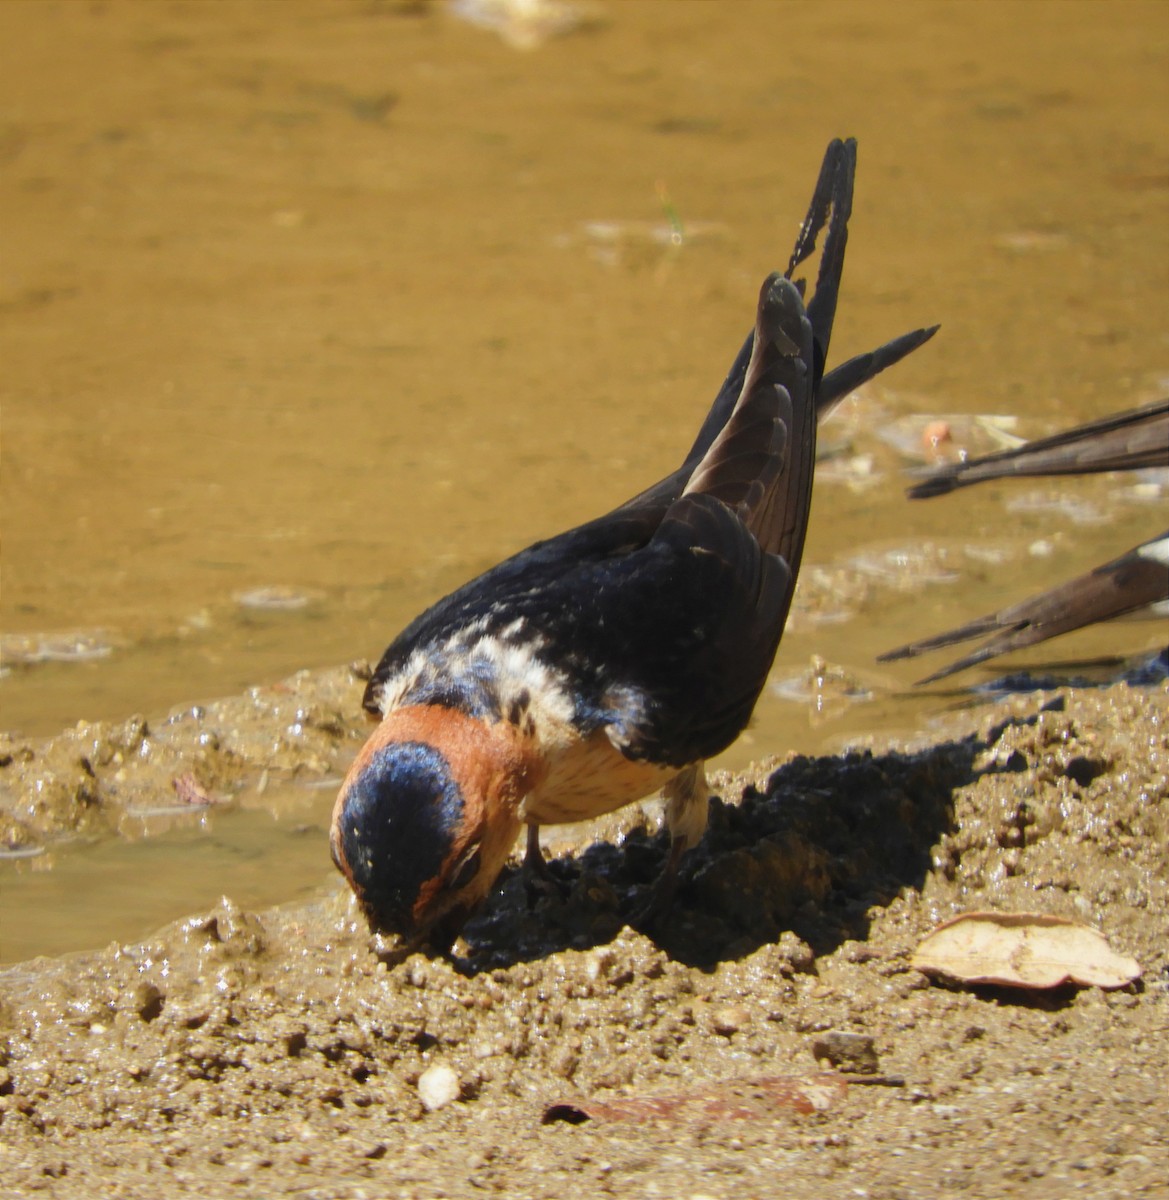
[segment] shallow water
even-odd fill
[[[308,796],[288,790],[286,811],[252,807],[156,816],[136,822],[143,835],[132,840],[122,837],[66,842],[32,858],[0,863],[6,913],[0,961],[17,962],[41,954],[104,946],[112,940],[123,940],[186,914],[204,897],[226,894],[247,908],[257,909],[306,898],[318,892],[327,877],[321,868],[322,846],[326,845],[332,797],[321,792]]]
[[[875,666],[876,653],[1084,570],[1164,527],[1165,494],[1114,480],[980,489],[932,504],[907,505],[901,491],[906,442],[880,436],[914,414],[1017,413],[1023,437],[1153,398],[1169,387],[1169,69],[1169,10],[1163,5],[598,4],[582,27],[525,52],[429,3],[7,5],[0,7],[0,181],[4,542],[0,629],[6,635],[0,725],[36,736],[92,719],[157,712],[311,667],[370,657],[425,603],[522,545],[617,503],[667,471],[685,449],[752,319],[758,282],[785,260],[829,137],[858,136],[860,168],[835,360],[916,325],[942,322],[942,334],[824,431],[833,466],[821,472],[797,610],[756,724],[727,760],[830,746],[859,733],[920,728],[940,701],[901,693],[923,665]],[[1163,629],[1086,633],[1027,660],[1078,659],[1155,645]],[[44,879],[76,873],[57,896],[27,896],[47,910],[88,892],[86,865],[108,852],[60,849]],[[152,908],[144,843],[133,844],[122,871],[143,873],[142,929],[173,913]],[[846,684],[810,693],[801,677],[814,654],[846,671]],[[275,898],[279,898],[288,847],[258,838]],[[149,851],[183,862],[191,848],[172,835]],[[1107,520],[1077,523],[1084,502]]]

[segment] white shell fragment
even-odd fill
[[[0,663],[25,666],[48,662],[87,662],[107,657],[112,653],[113,644],[104,630],[96,629],[46,634],[5,634],[0,637]]]
[[[454,1070],[443,1064],[435,1064],[428,1068],[418,1079],[417,1087],[420,1100],[427,1111],[435,1111],[448,1105],[459,1097],[461,1088],[459,1078]]]
[[[235,593],[234,598],[237,604],[245,608],[276,611],[290,611],[302,609],[308,606],[313,597],[310,593],[282,585],[272,585],[258,587]]]
[[[1056,987],[1068,983],[1114,989],[1129,984],[1142,974],[1136,959],[1115,953],[1100,932],[1062,917],[1044,914],[983,912],[963,914],[940,925],[920,943],[910,965],[924,973],[941,975],[970,984],[986,984],[1039,989]]]
[[[449,0],[448,9],[452,15],[473,25],[496,33],[510,46],[519,50],[533,50],[550,38],[569,33],[582,23],[584,15],[580,5],[564,0]]]

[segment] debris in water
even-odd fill
[[[452,15],[473,25],[496,33],[512,48],[532,51],[551,38],[569,33],[580,27],[587,16],[582,6],[562,0],[451,0],[448,8]]]
[[[53,634],[6,634],[0,637],[0,661],[6,666],[18,665],[26,666],[47,662],[86,662],[107,657],[112,653],[113,645],[105,631],[98,629],[72,631]]]
[[[305,608],[313,598],[306,592],[279,585],[271,585],[254,588],[235,593],[234,598],[237,604],[245,608],[278,611],[291,611]]]

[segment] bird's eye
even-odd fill
[[[447,883],[447,889],[458,890],[468,885],[479,872],[481,865],[480,845],[474,842],[464,852],[453,867]]]

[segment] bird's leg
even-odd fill
[[[535,824],[527,824],[526,849],[523,864],[523,870],[526,878],[532,876],[544,879],[548,878],[548,869],[539,842],[539,826]]]
[[[522,872],[529,909],[534,909],[541,896],[554,895],[563,899],[564,892],[560,883],[552,876],[539,844],[539,826],[535,824],[528,824],[526,850],[522,868]]]
[[[709,804],[709,790],[702,761],[686,768],[666,784],[662,794],[666,800],[665,823],[672,837],[667,860],[648,901],[634,916],[634,925],[650,927],[656,925],[668,915],[677,889],[680,862],[685,852],[700,841],[706,826]]]

